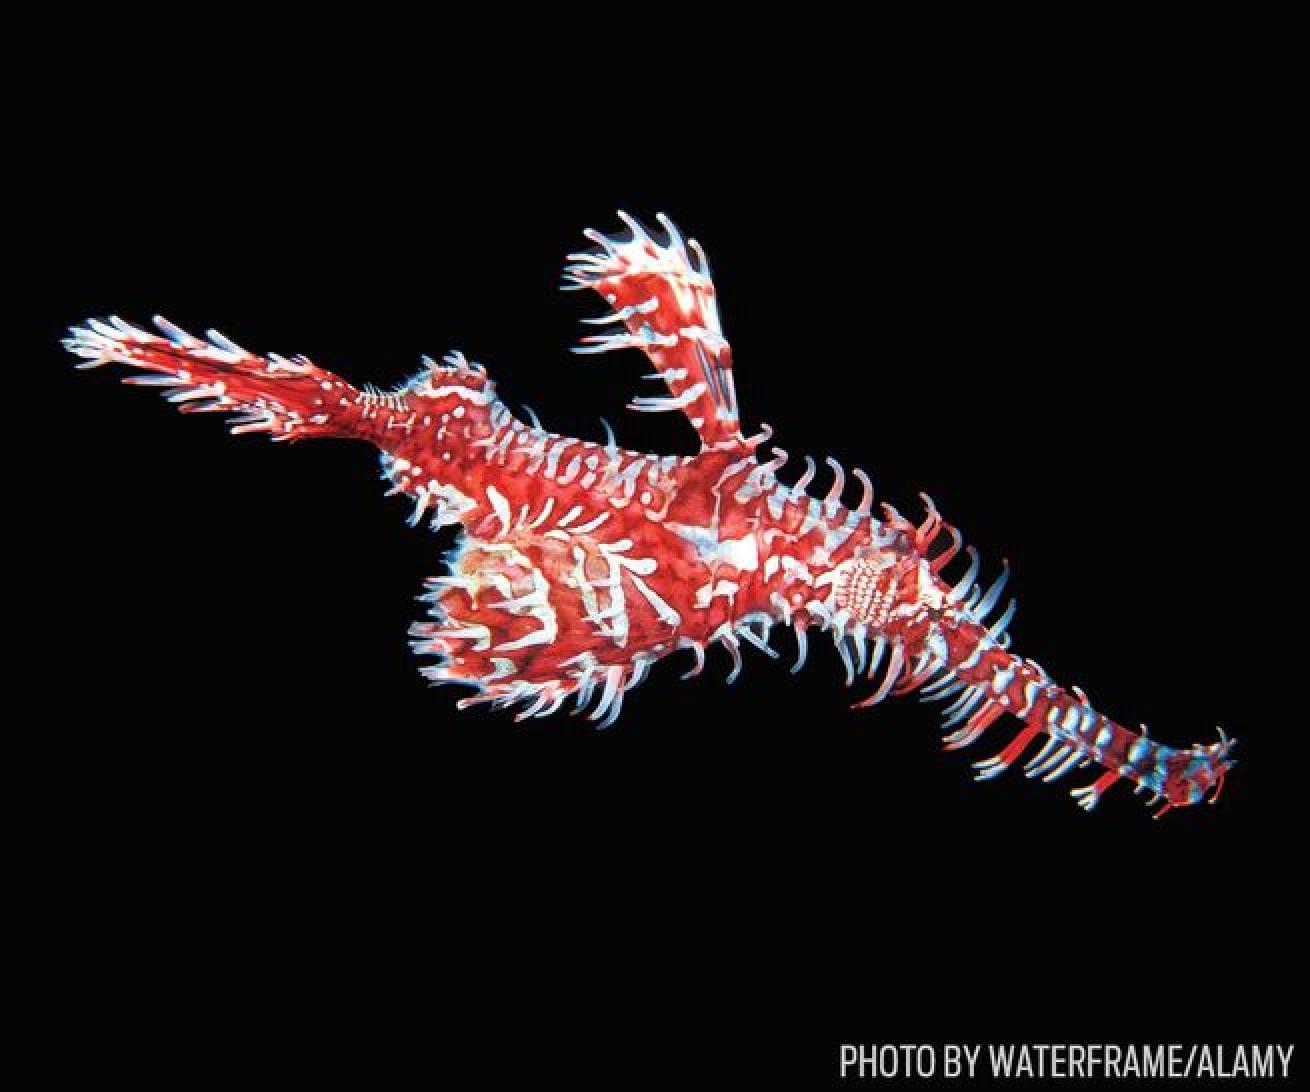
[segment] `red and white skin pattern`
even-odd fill
[[[1014,603],[992,622],[1006,572],[984,591],[975,582],[979,563],[971,547],[960,579],[942,578],[963,544],[925,495],[926,516],[916,525],[885,503],[875,513],[870,480],[855,469],[864,496],[854,509],[842,504],[845,472],[829,458],[834,481],[821,499],[808,492],[817,468],[809,457],[796,484],[782,484],[775,474],[789,456],[776,447],[759,457],[770,430],[746,438],[740,429],[731,350],[721,328],[714,284],[703,251],[660,215],[657,235],[621,212],[627,230],[613,237],[587,231],[596,248],[571,256],[564,288],[594,290],[609,306],[577,352],[641,349],[668,393],[633,399],[633,411],[682,411],[701,439],[696,456],[659,456],[559,435],[513,415],[484,369],[458,353],[425,364],[413,379],[393,391],[359,390],[301,357],[256,356],[215,332],[198,339],[158,318],[154,334],[114,318],[74,328],[65,344],[88,368],[113,361],[137,369],[125,382],[159,387],[185,412],[235,412],[232,432],[264,431],[277,440],[334,437],[364,439],[378,446],[391,490],[413,499],[412,521],[464,528],[447,570],[426,583],[431,618],[412,627],[414,649],[434,661],[421,669],[431,681],[471,687],[458,707],[485,702],[514,710],[518,719],[552,714],[568,702],[605,728],[657,660],[686,649],[698,674],[711,644],[723,644],[732,658],[730,681],[740,674],[743,644],[775,657],[769,634],[779,624],[794,630],[801,668],[811,630],[832,635],[851,685],[861,678],[871,690],[856,709],[916,690],[944,702],[946,748],[966,747],[1007,716],[1017,718],[1020,730],[996,755],[975,764],[980,780],[996,776],[1025,757],[1025,775],[1052,782],[1077,767],[1096,766],[1099,775],[1072,794],[1088,810],[1122,777],[1167,809],[1218,797],[1234,741],[1171,749],[1094,711],[1079,688],[1062,689],[1035,662],[1010,653],[1006,633]]]

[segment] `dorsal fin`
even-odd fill
[[[618,214],[630,230],[627,237],[605,235],[590,229],[584,233],[599,249],[568,256],[572,264],[566,268],[566,289],[590,288],[603,296],[613,309],[607,316],[584,321],[597,325],[616,324],[622,329],[585,336],[575,353],[598,353],[630,347],[640,348],[654,364],[671,397],[636,397],[628,408],[644,412],[682,410],[707,448],[727,448],[743,444],[732,375],[731,349],[721,330],[714,287],[705,255],[694,239],[687,242],[664,214],[656,216],[667,237],[661,243],[633,218],[620,210]]]

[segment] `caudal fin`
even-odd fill
[[[77,367],[86,369],[119,362],[143,372],[123,379],[126,384],[157,388],[183,412],[224,412],[233,414],[231,433],[266,432],[274,440],[361,436],[360,392],[339,377],[298,356],[290,359],[274,354],[262,357],[249,352],[212,329],[202,341],[157,315],[153,322],[161,333],[146,332],[116,317],[72,327],[63,345],[83,361]]]

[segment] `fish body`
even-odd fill
[[[567,704],[607,728],[656,662],[679,651],[691,657],[689,676],[702,670],[709,648],[723,646],[735,681],[748,648],[776,657],[775,633],[790,628],[796,644],[795,671],[805,666],[811,633],[828,634],[836,644],[848,685],[868,688],[856,709],[911,692],[944,704],[945,747],[968,747],[1011,717],[1020,728],[994,755],[974,764],[983,781],[1019,764],[1027,776],[1053,782],[1077,768],[1095,767],[1096,777],[1071,793],[1088,811],[1121,778],[1167,809],[1217,797],[1232,763],[1230,739],[1176,750],[1095,712],[1079,688],[1065,689],[1008,647],[1014,603],[1001,607],[1008,566],[989,585],[978,584],[979,558],[925,495],[917,523],[875,500],[872,483],[856,468],[861,497],[853,507],[843,502],[847,472],[832,458],[827,492],[810,493],[818,468],[809,456],[799,480],[787,485],[777,475],[789,458],[766,428],[749,437],[741,429],[731,349],[720,324],[716,291],[704,253],[662,216],[656,234],[621,212],[627,231],[611,237],[587,231],[595,249],[571,255],[564,288],[596,291],[609,306],[577,350],[587,354],[634,348],[647,355],[665,392],[632,400],[635,412],[682,412],[701,440],[695,456],[670,456],[620,449],[608,427],[604,444],[553,433],[504,404],[485,368],[457,352],[424,362],[417,375],[393,390],[360,389],[304,358],[253,354],[214,331],[199,339],[158,317],[151,332],[115,318],[74,327],[64,345],[88,367],[117,362],[135,369],[124,382],[158,388],[184,412],[229,412],[234,433],[265,432],[275,440],[347,437],[376,445],[389,490],[412,500],[411,523],[463,529],[445,570],[425,583],[428,616],[410,630],[426,678],[471,688],[459,706],[488,702],[524,718],[552,715]]]

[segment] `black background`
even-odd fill
[[[43,493],[39,704],[23,731],[40,738],[23,828],[37,852],[53,942],[50,1001],[84,1051],[137,1064],[172,1045],[190,1065],[294,1073],[307,1063],[416,1064],[420,1072],[606,1079],[778,1076],[805,1088],[835,1075],[838,1042],[1287,1040],[1300,1025],[1277,995],[1303,961],[1295,722],[1260,689],[1289,622],[1276,620],[1294,444],[1281,343],[1284,137],[1254,84],[1215,65],[1192,69],[1094,62],[1066,77],[1061,65],[895,80],[854,67],[755,85],[594,80],[583,57],[553,75],[474,63],[380,55],[366,76],[305,45],[299,58],[215,56],[144,78],[88,62],[86,94],[44,134],[40,193],[21,210],[36,245],[24,259],[42,403],[27,471]],[[682,417],[624,412],[646,366],[637,354],[580,359],[567,352],[600,302],[554,290],[585,225],[613,231],[617,206],[649,220],[661,209],[705,245],[716,274],[746,427],[768,422],[787,451],[865,466],[883,497],[910,513],[925,489],[990,563],[1013,562],[1017,647],[1113,716],[1176,746],[1236,734],[1240,763],[1219,805],[1176,812],[1157,824],[1123,786],[1087,816],[1057,787],[1009,776],[974,785],[966,756],[939,754],[936,711],[907,698],[854,715],[835,653],[821,642],[801,675],[754,652],[732,688],[721,651],[701,679],[680,683],[681,657],[659,666],[606,734],[566,715],[518,727],[507,715],[454,711],[455,691],[426,688],[406,644],[416,596],[452,539],[406,526],[407,504],[383,497],[374,453],[352,444],[270,446],[73,368],[56,343],[67,323],[107,313],[219,329],[252,350],[303,353],[357,383],[392,384],[454,346],[486,364],[511,406],[532,405],[550,429],[597,439],[604,415],[627,447],[690,454],[694,438]]]

